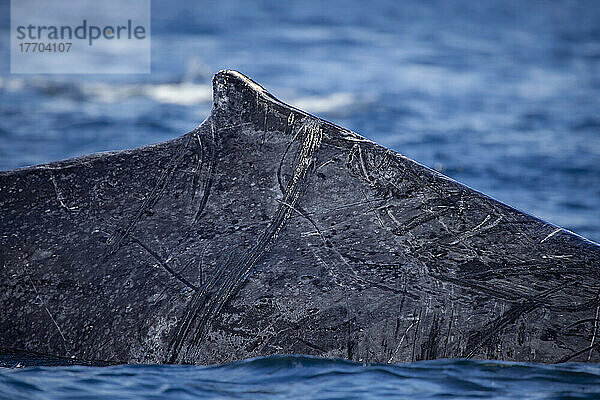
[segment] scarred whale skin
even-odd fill
[[[0,173],[0,348],[6,351],[22,350],[78,360],[141,363],[219,363],[261,355],[296,353],[373,362],[397,362],[456,357],[545,362],[599,362],[600,246],[586,239],[511,208],[354,133],[284,104],[249,79],[236,71],[221,71],[213,78],[214,106],[211,115],[194,131],[170,141],[131,150],[100,154]]]

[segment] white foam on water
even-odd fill
[[[142,91],[146,96],[160,103],[167,103],[185,105],[191,105],[209,102],[212,100],[212,87],[208,85],[189,83],[181,83],[179,84],[169,84],[149,85],[144,87]]]

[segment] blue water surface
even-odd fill
[[[470,0],[346,1],[230,1],[154,0],[152,6],[152,74],[143,75],[18,75],[9,73],[9,0],[0,2],[0,171],[101,151],[123,149],[174,138],[194,128],[209,114],[211,106],[210,77],[220,69],[237,69],[257,81],[282,100],[353,130],[517,208],[600,242],[600,1],[474,1]],[[296,357],[274,357],[212,367],[173,366],[53,367],[0,369],[0,398],[240,398],[425,398],[600,398],[600,368],[574,364],[554,366],[451,360],[398,365],[369,365]],[[53,0],[57,7],[66,6],[66,0]]]
[[[384,398],[403,399],[462,399],[475,398],[500,399],[600,399],[600,366],[580,364],[547,365],[465,360],[437,360],[394,365],[380,364],[363,364],[342,360],[332,360],[303,356],[272,356],[216,366],[131,365],[104,367],[75,366],[61,367],[37,367],[0,369],[0,398],[13,399],[190,399],[376,399]]]

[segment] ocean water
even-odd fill
[[[0,1],[0,150],[1,171],[101,151],[129,148],[173,138],[193,129],[209,114],[211,106],[211,76],[220,69],[236,69],[252,78],[284,101],[355,131],[519,209],[597,241],[600,237],[600,1],[494,1],[448,0],[287,2],[263,1],[200,2],[189,0],[152,1],[152,74],[141,75],[10,75],[8,51],[9,1]],[[229,398],[380,398],[386,396],[398,398],[600,398],[599,367],[573,364],[554,366],[451,360],[398,365],[369,365],[301,357],[274,357],[212,367],[172,366],[38,366],[0,370],[0,398]],[[66,0],[55,0],[57,7],[66,6]]]
[[[215,366],[135,365],[101,367],[79,366],[42,366],[22,368],[0,369],[0,398],[13,399],[199,399],[379,399],[383,398],[404,399],[467,399],[471,398],[502,399],[600,399],[600,366],[579,364],[545,365],[491,361],[456,360],[437,360],[395,365],[377,364],[361,364],[344,360],[332,360],[303,356],[271,356]]]

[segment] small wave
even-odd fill
[[[154,100],[161,103],[167,103],[185,105],[194,105],[194,104],[210,102],[212,99],[212,88],[208,85],[189,83],[171,84],[149,85],[143,88],[142,92]]]
[[[211,85],[189,82],[149,84],[114,84],[102,82],[74,82],[70,81],[30,79],[26,82],[19,78],[0,78],[0,89],[15,92],[27,90],[32,90],[47,96],[69,98],[74,100],[104,103],[113,103],[136,97],[147,98],[159,103],[189,106],[197,104],[207,103],[212,100],[212,89]]]

